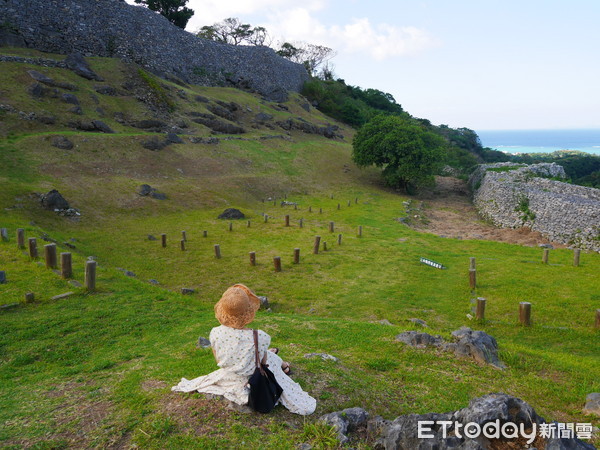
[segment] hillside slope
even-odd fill
[[[406,197],[380,187],[377,171],[359,170],[351,163],[350,131],[330,121],[296,95],[280,105],[237,90],[179,85],[159,79],[112,59],[89,58],[90,67],[106,81],[87,81],[71,71],[34,58],[62,60],[62,56],[2,48],[2,55],[30,59],[0,63],[0,228],[7,228],[9,240],[0,242],[0,266],[8,281],[0,286],[0,322],[0,442],[5,446],[60,448],[221,448],[226,447],[295,448],[300,444],[335,445],[335,433],[315,422],[319,415],[357,405],[391,420],[400,414],[452,411],[466,406],[473,397],[501,391],[524,399],[548,420],[589,423],[596,419],[581,412],[586,394],[600,390],[597,366],[600,335],[592,324],[598,303],[600,255],[583,252],[578,268],[569,249],[552,250],[549,264],[542,264],[539,248],[475,240],[445,239],[411,229],[399,220],[415,214]],[[195,345],[216,324],[212,307],[226,287],[240,281],[270,299],[271,311],[260,311],[253,325],[267,331],[292,365],[295,379],[318,400],[316,415],[304,419],[279,408],[271,415],[243,415],[212,399],[169,392],[179,378],[199,376],[216,369],[212,353]],[[398,342],[394,337],[404,330],[423,330],[413,319],[425,320],[428,332],[448,339],[461,325],[483,330],[497,339],[505,371],[431,349],[415,349]],[[15,244],[17,228],[24,228],[26,238],[36,238],[41,255],[43,243],[56,241],[59,252],[72,252],[75,274],[66,281]],[[57,188],[80,215],[66,217],[41,207],[38,194]],[[83,288],[85,261],[91,257],[98,262],[97,289],[92,293]],[[520,300],[533,303],[533,327],[519,326],[517,312]],[[487,297],[486,320],[472,319],[474,297]],[[238,207],[247,217],[243,220],[217,220],[225,207]],[[374,432],[357,433],[351,445],[368,447],[378,438]],[[468,281],[469,257],[477,257],[477,288],[471,291]],[[164,199],[139,195],[142,184],[153,186]],[[53,79],[55,87],[32,79],[30,69]],[[309,353],[328,353],[340,359],[336,362],[305,357]],[[423,256],[445,265],[444,271],[420,263]],[[273,257],[281,256],[282,272],[274,272]],[[24,304],[24,293],[33,291],[36,302]],[[316,235],[322,237],[318,255],[312,252]],[[233,131],[243,127],[244,133],[217,133],[210,127]],[[247,253],[256,251],[257,265],[251,267]],[[181,232],[186,231],[185,251],[180,249]],[[300,263],[292,262],[295,248],[300,249]],[[215,258],[214,244],[220,245],[221,258]],[[167,247],[161,247],[161,233],[167,235]],[[194,290],[189,296],[180,294],[182,288]]]

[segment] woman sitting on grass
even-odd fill
[[[183,378],[180,383],[172,388],[173,391],[186,392],[196,391],[209,394],[220,395],[233,402],[242,405],[247,405],[249,392],[248,381],[255,369],[255,355],[253,329],[245,327],[253,321],[261,300],[245,285],[237,284],[227,289],[215,307],[215,316],[222,325],[212,329],[209,337],[215,358],[220,369],[209,374],[190,380]],[[279,401],[292,413],[307,415],[315,411],[316,400],[302,390],[301,386],[288,376],[289,364],[283,361],[277,354],[277,349],[268,351],[271,339],[265,331],[258,330],[259,355],[261,359],[267,354],[267,364],[283,391]]]

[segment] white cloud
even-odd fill
[[[380,24],[374,27],[367,18],[356,19],[351,23],[342,27],[336,26],[331,27],[330,34],[337,42],[340,52],[349,53],[366,53],[374,59],[379,61],[393,57],[413,55],[438,45],[437,41],[424,30],[414,27],[398,27],[385,24]]]
[[[439,45],[439,42],[426,31],[415,27],[399,27],[386,24],[373,25],[368,18],[353,19],[351,23],[344,25],[335,25],[327,26],[317,19],[308,8],[295,8],[290,10],[280,10],[270,16],[269,23],[265,24],[266,28],[275,36],[290,41],[298,40],[331,47],[339,54],[361,54],[366,55],[378,61],[400,56],[414,55]]]

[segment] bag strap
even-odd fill
[[[258,344],[258,331],[257,329],[253,329],[253,333],[255,352],[255,366],[260,370],[261,374],[265,375],[265,373],[262,366],[266,361],[266,352],[264,356],[262,363],[261,363],[259,355]]]

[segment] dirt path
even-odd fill
[[[411,221],[411,227],[423,231],[450,238],[493,240],[529,246],[536,246],[540,244],[551,244],[557,248],[565,248],[565,245],[549,241],[538,232],[526,228],[512,229],[499,228],[485,222],[479,217],[475,208],[471,201],[470,193],[465,182],[453,177],[436,177],[436,186],[432,191],[424,193],[416,198],[412,205],[422,206],[420,213],[422,220]]]

